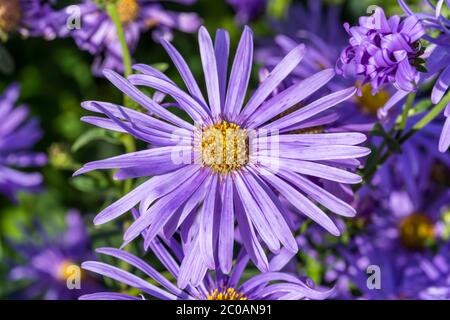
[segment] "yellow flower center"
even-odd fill
[[[213,125],[203,128],[201,135],[201,148],[202,164],[211,168],[218,173],[227,173],[238,169],[247,163],[248,163],[248,147],[247,134],[246,130],[235,124],[223,121]]]
[[[221,289],[223,290],[216,289],[209,294],[207,296],[207,300],[247,300],[249,299],[245,297],[243,293],[237,293],[235,289],[231,288],[226,288],[228,289]]]
[[[385,90],[381,90],[376,94],[372,96],[372,86],[369,84],[365,84],[361,90],[362,95],[357,97],[357,102],[363,112],[367,113],[371,115],[376,116],[379,109],[383,107],[390,98],[390,94]]]
[[[139,5],[137,1],[138,0],[119,0],[117,3],[117,9],[120,19],[123,24],[127,24],[135,20],[139,12]]]
[[[74,270],[73,267],[75,266],[73,262],[68,260],[66,260],[61,263],[58,269],[57,275],[57,279],[61,281],[66,281],[69,277],[73,275]]]
[[[20,22],[21,18],[21,11],[20,0],[0,0],[0,30],[7,33],[15,30],[18,26]]]
[[[407,248],[412,249],[420,249],[424,247],[428,241],[433,239],[434,233],[433,225],[429,218],[425,215],[421,213],[413,213],[402,220],[400,224],[400,237],[402,242]]]

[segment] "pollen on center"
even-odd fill
[[[423,248],[426,245],[427,241],[434,239],[434,230],[433,225],[429,218],[425,214],[419,213],[413,213],[402,220],[400,224],[400,235],[402,243],[408,248],[414,250]]]
[[[139,12],[139,5],[137,1],[138,0],[119,0],[117,3],[117,9],[120,19],[123,24],[127,24],[135,20]]]
[[[209,294],[207,296],[207,300],[248,300],[248,298],[242,293],[238,293],[235,289],[231,288],[226,288],[228,289],[221,289],[223,290],[216,289]]]
[[[238,169],[248,163],[248,143],[247,132],[238,125],[224,121],[221,121],[214,125],[210,125],[209,127],[204,127],[201,134],[201,149],[202,165],[207,166],[219,173],[227,173]]]

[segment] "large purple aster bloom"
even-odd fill
[[[19,95],[19,89],[18,85],[12,85],[8,87],[0,98],[0,117],[2,120],[0,124],[0,192],[13,199],[18,191],[37,191],[43,180],[41,174],[37,173],[28,173],[19,171],[14,168],[25,168],[45,165],[47,161],[46,155],[42,153],[35,153],[30,150],[35,143],[41,138],[42,134],[37,119],[27,120],[29,110],[27,106],[22,105],[14,107]]]
[[[132,52],[136,49],[141,33],[152,29],[152,38],[157,42],[161,39],[171,40],[172,36],[172,30],[178,30],[191,33],[197,31],[201,20],[195,13],[176,12],[167,10],[159,3],[165,1],[133,0],[119,0],[117,4],[119,16],[121,21],[124,26],[125,37],[130,51]],[[115,27],[112,21],[103,8],[100,8],[93,0],[84,0],[79,6],[81,17],[81,28],[68,31],[80,48],[87,51],[96,57],[93,67],[93,70],[96,75],[101,75],[104,68],[107,68],[119,71],[123,71],[122,52]],[[197,0],[166,0],[188,5],[193,3]]]
[[[67,231],[49,235],[41,221],[35,221],[32,232],[24,230],[28,237],[25,241],[17,242],[10,241],[13,249],[20,255],[24,262],[15,264],[11,269],[9,277],[13,281],[21,281],[28,286],[16,297],[31,299],[42,298],[50,300],[61,299],[75,299],[84,294],[97,291],[100,287],[93,278],[81,273],[80,287],[69,288],[68,282],[72,283],[70,277],[75,275],[82,261],[92,258],[89,238],[81,215],[76,210],[70,210],[66,216]]]
[[[315,289],[311,279],[303,279],[291,274],[280,272],[268,272],[254,276],[242,283],[241,277],[249,262],[249,257],[244,252],[240,253],[229,275],[222,274],[218,268],[215,272],[195,274],[199,277],[196,286],[189,285],[182,280],[182,271],[180,271],[180,263],[183,259],[183,251],[181,246],[173,239],[165,243],[156,238],[149,246],[167,270],[171,276],[178,280],[177,286],[142,259],[124,251],[112,248],[100,248],[96,252],[116,258],[123,262],[127,263],[144,273],[147,278],[151,279],[152,283],[125,270],[98,261],[87,261],[82,264],[83,269],[108,277],[137,289],[141,292],[139,297],[121,293],[109,292],[102,292],[85,295],[79,298],[86,300],[141,300],[145,298],[142,294],[155,298],[166,300],[276,300],[292,300],[309,299],[322,300],[330,296],[332,290]],[[153,284],[154,280],[158,285]]]
[[[2,0],[0,4],[0,32],[7,34],[8,33],[16,31],[20,32],[22,36],[26,37],[30,36],[35,37],[43,37],[50,40],[55,38],[58,34],[58,30],[55,19],[58,20],[57,16],[52,7],[55,2],[54,0]]]
[[[95,218],[95,224],[103,224],[120,216],[140,203],[140,216],[124,234],[126,244],[139,236],[142,231],[147,231],[146,246],[162,231],[168,239],[178,228],[182,232],[184,241],[193,243],[186,253],[187,259],[201,260],[212,270],[218,262],[225,273],[231,269],[235,219],[247,253],[260,270],[268,271],[268,263],[260,240],[273,252],[277,253],[282,245],[292,252],[297,252],[297,245],[288,224],[285,205],[280,202],[281,198],[334,235],[339,235],[339,230],[318,203],[340,215],[350,217],[356,215],[352,207],[321,187],[317,180],[349,184],[360,183],[361,177],[345,169],[359,163],[356,158],[369,154],[368,148],[356,146],[366,139],[361,133],[320,133],[316,126],[326,115],[326,111],[355,94],[354,87],[338,91],[314,101],[291,113],[283,115],[286,110],[299,103],[325,85],[335,75],[332,69],[324,70],[268,99],[272,92],[304,57],[305,47],[300,45],[291,51],[258,87],[244,105],[252,67],[253,51],[252,30],[245,28],[239,44],[229,79],[227,75],[229,50],[229,37],[226,31],[218,30],[214,44],[205,28],[200,28],[199,42],[208,100],[206,100],[184,59],[168,41],[162,42],[181,75],[189,93],[182,90],[167,76],[147,65],[136,65],[135,69],[141,72],[126,79],[111,71],[105,71],[106,77],[123,92],[147,110],[148,115],[115,104],[91,101],[82,104],[85,109],[103,114],[108,117],[84,117],[85,121],[104,128],[127,133],[152,145],[150,149],[89,163],[75,173],[76,175],[99,169],[119,169],[114,176],[118,179],[154,176],[102,212]],[[150,87],[171,96],[181,110],[191,116],[195,126],[162,107],[139,90],[138,86]],[[316,128],[317,133],[309,134],[308,129]]]
[[[419,39],[425,34],[425,30],[417,17],[409,16],[403,19],[399,16],[395,15],[387,19],[382,8],[378,7],[372,16],[359,18],[359,26],[350,27],[347,22],[344,26],[350,36],[349,46],[345,48],[337,65],[337,70],[342,74],[361,77],[362,85],[370,83],[375,94],[383,84],[389,83],[401,90],[408,92],[414,91],[419,78],[418,59],[423,52]]]

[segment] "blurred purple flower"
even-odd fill
[[[435,274],[438,266],[433,264],[433,261],[428,259],[428,256],[417,254],[394,248],[390,248],[378,247],[372,243],[371,237],[362,235],[355,238],[347,247],[341,246],[341,253],[345,260],[346,267],[338,277],[343,277],[359,291],[363,299],[375,300],[408,299],[418,299],[421,292],[432,285],[436,281]],[[337,297],[346,299],[352,297],[350,293],[350,287],[345,288],[341,287],[342,290]],[[372,273],[378,278],[380,287],[373,287],[369,284],[376,285],[376,281],[372,282],[369,278]],[[445,262],[446,268],[448,268],[448,258]]]
[[[255,19],[264,12],[267,4],[267,0],[227,0],[228,4],[233,7],[237,14],[236,17],[240,24],[245,24]]]
[[[402,190],[406,191],[416,206],[421,206],[428,201],[426,194],[437,181],[444,179],[449,174],[450,162],[450,154],[446,153],[441,153],[436,149],[435,144],[439,137],[443,119],[438,118],[417,132],[408,140],[401,145],[402,152],[392,154],[387,162],[380,166],[371,184],[376,187],[375,191],[369,186],[367,187],[381,199],[388,199],[391,193],[395,191]],[[423,115],[420,114],[415,116],[410,117],[405,129],[406,131],[410,130],[413,126]]]
[[[309,0],[306,8],[300,5],[292,5],[287,12],[287,16],[279,20],[270,21],[271,26],[277,35],[273,37],[262,39],[258,45],[255,55],[256,60],[269,70],[272,70],[282,59],[287,53],[303,42],[307,48],[302,64],[298,65],[290,75],[291,81],[300,80],[304,79],[318,72],[327,68],[334,68],[340,53],[345,47],[347,40],[347,36],[340,26],[340,11],[338,6],[332,6],[326,9],[326,13],[324,15],[322,1],[314,0]],[[350,85],[351,81],[345,81],[346,85]]]
[[[19,95],[19,86],[15,84],[8,87],[0,98],[0,130],[0,191],[14,201],[17,191],[37,191],[42,183],[42,176],[38,173],[29,173],[18,171],[12,168],[23,168],[46,165],[47,159],[46,155],[42,153],[36,153],[29,151],[32,147],[42,136],[42,132],[39,127],[38,120],[34,119],[27,121],[29,110],[27,106],[22,105],[14,107]]]
[[[414,16],[409,16],[403,19],[399,16],[395,15],[387,19],[382,8],[377,7],[373,15],[359,18],[359,26],[351,27],[347,22],[344,26],[350,36],[348,47],[344,49],[337,64],[337,71],[341,74],[360,77],[363,85],[370,82],[374,95],[382,85],[388,83],[392,84],[400,90],[408,92],[414,91],[419,78],[418,64],[423,53],[419,40],[425,34],[425,30],[419,20]]]
[[[172,32],[174,29],[190,33],[196,32],[201,23],[201,19],[194,13],[175,12],[167,10],[159,3],[165,1],[131,0],[119,0],[117,5],[120,19],[124,26],[125,38],[131,53],[135,51],[142,33],[151,30],[154,41],[158,42],[162,39],[171,40],[173,36]],[[103,69],[107,68],[115,70],[119,72],[123,72],[122,52],[114,24],[104,9],[100,7],[93,0],[84,0],[79,6],[81,17],[81,28],[75,28],[72,30],[67,30],[68,35],[72,36],[79,47],[95,56],[95,60],[93,66],[93,71],[95,75],[101,76]],[[166,2],[175,2],[188,5],[192,4],[197,0],[166,0]],[[62,14],[67,15],[66,10],[62,10]]]
[[[71,276],[76,277],[76,272],[81,271],[80,266],[81,262],[92,258],[89,238],[81,215],[75,210],[71,210],[66,215],[67,231],[49,235],[45,229],[51,226],[46,222],[45,228],[41,221],[34,221],[32,233],[28,230],[22,230],[27,240],[19,242],[10,241],[11,246],[21,257],[25,261],[21,263],[15,263],[10,272],[9,276],[11,281],[21,281],[28,284],[16,298],[36,299],[42,297],[47,300],[76,299],[82,294],[94,292],[100,289],[99,285],[92,277],[80,272],[80,288],[69,288],[68,282],[72,283]]]
[[[449,286],[450,282],[448,275],[450,271],[450,250],[444,232],[444,226],[443,218],[450,206],[450,196],[449,189],[439,193],[435,190],[427,193],[427,201],[417,206],[405,191],[393,191],[387,201],[373,199],[374,205],[370,220],[366,220],[364,230],[347,244],[338,246],[338,256],[341,256],[341,264],[336,264],[333,279],[338,281],[337,291],[339,298],[350,298],[350,284],[354,284],[365,299],[419,299],[431,287]],[[370,266],[380,267],[380,289],[369,288],[367,284],[369,276],[367,269]]]
[[[177,286],[143,260],[127,252],[112,248],[104,248],[96,249],[99,253],[116,258],[123,262],[127,263],[141,271],[145,274],[146,278],[140,278],[125,270],[98,261],[87,261],[82,264],[83,269],[108,277],[137,289],[143,293],[138,297],[123,293],[107,292],[101,292],[85,295],[79,298],[85,300],[141,300],[146,298],[142,294],[146,294],[153,298],[168,300],[297,300],[306,299],[323,300],[330,296],[333,290],[314,289],[314,283],[309,279],[303,279],[291,274],[280,272],[268,272],[254,276],[241,284],[241,277],[246,268],[250,258],[242,250],[228,276],[217,270],[208,274],[206,268],[190,270],[199,279],[195,281],[198,285],[194,286],[183,283],[179,261],[183,261],[183,251],[181,245],[174,240],[163,242],[155,238],[150,245],[151,249],[167,270],[171,276],[178,280]],[[157,282],[158,286],[154,286],[153,282]],[[146,279],[151,278],[152,284]]]
[[[49,40],[54,39],[57,35],[57,29],[54,24],[56,16],[52,6],[55,2],[54,0],[2,0],[0,4],[0,32],[7,34],[16,31],[20,32],[23,37],[43,37]]]
[[[341,234],[332,220],[319,208],[318,203],[342,216],[351,217],[355,215],[354,208],[304,176],[310,176],[344,184],[354,184],[361,181],[361,177],[345,169],[360,163],[357,159],[371,152],[367,148],[355,146],[365,141],[366,137],[360,133],[306,133],[324,119],[327,110],[354,95],[356,88],[347,88],[322,97],[287,115],[283,113],[317,91],[333,78],[334,70],[326,69],[292,86],[272,97],[269,96],[300,62],[305,54],[305,46],[299,45],[290,52],[258,87],[244,106],[252,67],[253,51],[253,33],[246,27],[240,41],[229,79],[227,75],[229,51],[229,34],[219,29],[214,43],[203,26],[199,33],[199,45],[208,96],[206,100],[185,61],[172,44],[163,40],[162,44],[172,59],[187,87],[189,94],[177,87],[175,83],[161,72],[147,65],[136,65],[135,69],[141,72],[126,79],[111,71],[105,71],[105,76],[118,88],[138,103],[153,116],[110,103],[90,101],[81,104],[85,109],[103,114],[109,117],[84,117],[84,121],[111,130],[125,132],[154,146],[150,149],[86,164],[75,175],[95,170],[119,168],[114,177],[121,179],[154,176],[99,214],[93,222],[98,225],[115,219],[140,203],[140,216],[124,234],[126,244],[147,230],[146,246],[158,234],[163,233],[168,238],[178,229],[182,230],[184,239],[198,238],[198,245],[186,255],[214,270],[218,263],[225,274],[231,269],[235,217],[245,247],[252,261],[263,271],[268,271],[268,262],[259,239],[275,254],[283,246],[294,253],[299,249],[286,220],[286,207],[280,203],[279,196],[334,235]],[[182,111],[188,114],[197,125],[192,125],[164,108],[139,90],[138,85],[153,88],[172,97]],[[229,135],[235,137],[234,142],[215,154],[217,149]],[[291,133],[299,129],[307,131]]]

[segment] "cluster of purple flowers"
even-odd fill
[[[103,69],[107,68],[123,72],[123,66],[122,62],[123,56],[121,47],[118,39],[115,25],[103,6],[98,2],[90,0],[84,0],[78,4],[76,9],[72,6],[61,10],[60,14],[70,21],[72,14],[79,16],[79,25],[61,32],[61,36],[71,36],[80,49],[87,51],[94,56],[93,73],[100,76]],[[161,4],[155,1],[141,0],[118,0],[117,5],[119,18],[124,28],[126,42],[130,51],[134,53],[142,33],[151,30],[153,39],[158,42],[162,39],[171,40],[173,36],[173,30],[178,30],[189,33],[196,32],[202,20],[194,13],[175,12],[166,10]],[[185,5],[192,5],[197,0],[167,0]]]

